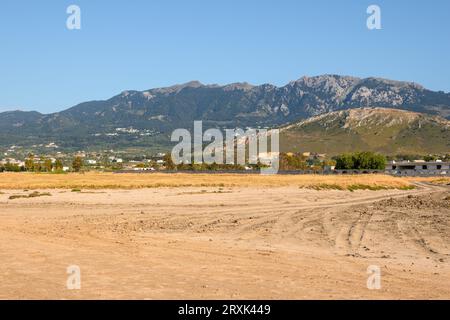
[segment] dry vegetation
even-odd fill
[[[430,182],[434,184],[443,185],[450,185],[450,177],[444,177],[440,178],[426,178],[416,179],[416,181],[426,181]]]
[[[326,189],[349,190],[366,189],[370,190],[391,189],[407,189],[411,187],[412,178],[399,178],[386,175],[349,175],[337,176],[315,175],[281,175],[267,176],[255,174],[189,174],[185,173],[173,174],[156,173],[152,174],[129,174],[93,173],[81,174],[63,174],[59,175],[51,174],[19,173],[0,173],[0,189],[28,189],[32,190],[41,189],[129,189],[166,187],[244,187],[267,186],[277,187],[288,186],[297,186],[301,188]]]
[[[31,193],[26,195],[21,194],[19,195],[12,195],[7,199],[11,200],[25,198],[34,198],[46,196],[51,196],[51,194],[47,192],[42,193],[38,191],[35,191]]]

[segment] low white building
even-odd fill
[[[450,162],[434,161],[397,161],[390,161],[386,166],[386,172],[392,174],[398,175],[421,176],[419,175],[428,176],[435,176],[450,175]]]

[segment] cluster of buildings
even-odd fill
[[[326,154],[324,153],[305,152],[304,152],[303,151],[302,156],[308,159],[309,160],[325,159],[326,158]]]
[[[16,166],[23,170],[27,170],[27,161],[31,160],[33,164],[42,166],[42,168],[48,167],[49,160],[54,166],[58,160],[63,164],[63,171],[70,171],[71,169],[73,160],[78,157],[82,159],[84,167],[88,169],[110,169],[145,170],[151,170],[153,167],[158,168],[163,167],[165,163],[163,159],[166,153],[159,153],[151,155],[143,155],[133,154],[112,150],[106,150],[95,152],[82,151],[72,152],[66,152],[58,151],[58,146],[53,143],[46,144],[44,149],[40,148],[31,154],[28,149],[20,146],[11,146],[0,151],[0,168],[8,166]]]
[[[9,164],[13,165],[17,165],[19,167],[25,166],[25,162],[21,160],[18,160],[14,158],[4,158],[0,160],[0,166],[3,166]]]
[[[159,132],[155,130],[145,129],[138,129],[131,127],[127,127],[129,128],[116,128],[114,132],[104,133],[96,133],[92,135],[96,137],[104,136],[111,137],[115,137],[121,135],[131,135],[144,137],[147,136],[153,136],[159,134]]]

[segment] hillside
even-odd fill
[[[333,112],[317,116],[292,124],[281,129],[280,140],[282,151],[309,151],[332,154],[355,151],[374,151],[392,155],[406,153],[413,154],[444,153],[450,153],[450,121],[441,117],[394,109],[380,108],[362,108]]]

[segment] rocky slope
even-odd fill
[[[438,116],[432,116],[424,114],[395,109],[379,108],[360,108],[333,112],[317,116],[281,128],[280,142],[284,151],[311,151],[332,154],[355,151],[376,151],[391,155],[405,153],[413,154],[444,153],[450,153],[450,121]]]

